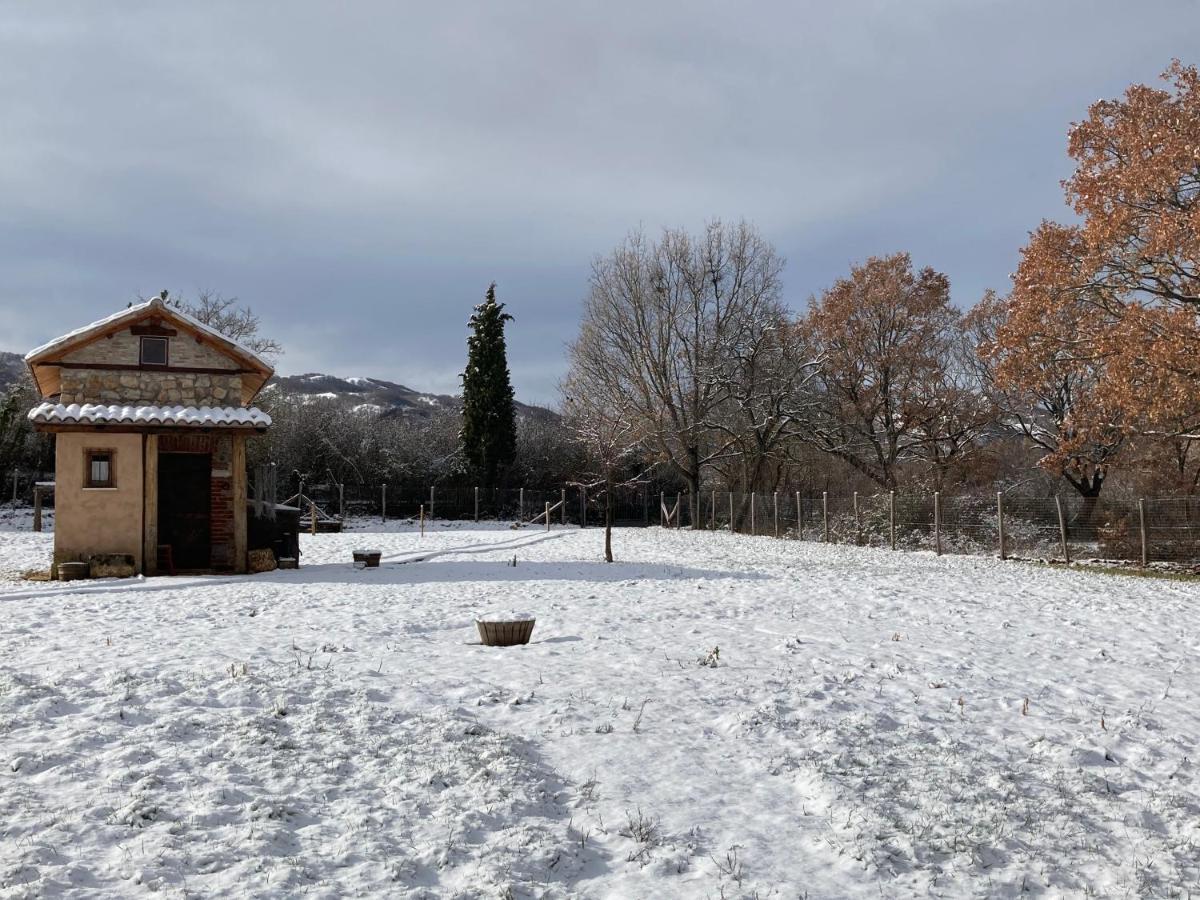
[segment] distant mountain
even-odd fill
[[[357,377],[344,378],[320,373],[308,373],[300,375],[277,376],[268,383],[266,390],[277,390],[309,397],[340,401],[366,411],[377,412],[382,415],[397,415],[411,417],[425,417],[441,409],[456,410],[461,407],[461,397],[421,392],[400,384],[380,379]],[[542,407],[530,406],[516,402],[517,415],[556,418],[554,413]]]
[[[420,392],[403,385],[380,379],[356,377],[344,378],[318,373],[299,375],[276,376],[268,384],[265,391],[280,390],[289,393],[338,401],[383,415],[396,415],[412,417],[424,417],[440,409],[458,410],[462,399],[453,396]],[[0,350],[0,394],[5,391],[25,374],[26,369],[23,356]],[[525,405],[517,402],[517,413],[535,418],[557,418],[553,412],[541,407]]]
[[[4,392],[21,378],[27,370],[22,356],[15,353],[0,351],[0,392]]]

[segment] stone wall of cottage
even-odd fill
[[[125,329],[111,336],[98,339],[64,356],[63,363],[89,366],[89,368],[61,368],[61,390],[59,402],[65,404],[224,406],[240,406],[242,385],[237,361],[183,331],[169,338],[168,367],[160,369],[103,368],[107,363],[121,368],[139,365],[140,337]],[[195,368],[233,370],[228,374],[184,372],[177,368]]]
[[[238,406],[241,402],[241,376],[173,372],[169,369],[158,371],[120,371],[97,369],[62,369],[60,403],[67,404],[220,406]]]

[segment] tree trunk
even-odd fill
[[[613,486],[610,478],[606,483],[605,506],[605,560],[608,564],[613,562],[612,543],[612,498]]]
[[[1089,537],[1094,536],[1095,531],[1099,496],[1107,474],[1104,469],[1098,466],[1089,474],[1082,474],[1075,476],[1068,472],[1063,473],[1064,477],[1075,489],[1083,499],[1082,507],[1076,521],[1076,527],[1085,528]]]

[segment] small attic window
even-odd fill
[[[168,362],[168,339],[164,337],[152,337],[142,336],[140,340],[140,363],[144,365],[166,366]]]

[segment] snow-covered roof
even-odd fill
[[[67,405],[44,402],[30,410],[29,419],[37,424],[62,424],[129,425],[193,427],[246,427],[265,428],[272,424],[271,416],[254,407],[164,406],[147,405],[135,406],[80,404]]]
[[[166,317],[179,319],[194,329],[203,333],[247,359],[256,363],[269,372],[273,371],[273,366],[253,351],[211,327],[201,322],[177,307],[167,305],[160,296],[129,307],[100,320],[67,333],[30,351],[25,357],[27,363],[49,352],[72,345],[93,332],[101,332],[126,320],[136,320],[152,309],[159,311]]]

